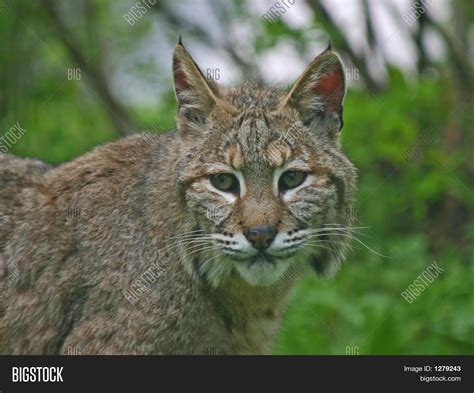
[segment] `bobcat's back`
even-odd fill
[[[24,200],[22,197],[23,191],[27,188],[34,188],[41,187],[43,174],[53,167],[38,160],[28,159],[22,159],[6,154],[0,154],[0,255],[8,239],[7,238],[14,232],[14,227],[16,222],[15,215],[21,210]],[[0,261],[0,276],[2,270]]]

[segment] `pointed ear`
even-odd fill
[[[312,128],[317,128],[317,126],[325,125],[324,129],[328,130],[334,135],[343,127],[342,108],[345,91],[345,86],[344,69],[339,56],[328,47],[323,53],[316,57],[297,80],[291,89],[288,95],[283,102],[283,106],[291,106],[300,112],[303,122]]]
[[[182,124],[190,122],[195,123],[203,123],[209,113],[217,102],[218,86],[214,83],[208,82],[199,68],[182,44],[181,39],[174,49],[173,58],[173,72],[175,92],[178,103],[178,122]]]

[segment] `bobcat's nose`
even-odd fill
[[[245,237],[249,240],[256,249],[261,250],[268,248],[275,237],[277,232],[276,228],[273,226],[261,226],[259,227],[252,227],[247,229],[244,233]]]

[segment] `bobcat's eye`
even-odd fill
[[[233,175],[228,173],[218,173],[220,174],[211,175],[210,180],[212,185],[219,190],[231,193],[235,193],[239,192],[239,182],[237,178]]]
[[[288,171],[282,174],[279,180],[278,184],[280,192],[295,188],[302,184],[307,176],[306,172],[299,171],[293,170],[295,171]]]

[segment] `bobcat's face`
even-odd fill
[[[202,233],[197,233],[195,239],[206,237],[203,248],[209,247],[209,259],[218,253],[226,256],[226,263],[232,265],[250,284],[261,285],[273,283],[284,273],[291,263],[308,254],[308,249],[316,255],[327,249],[328,239],[315,236],[315,229],[324,229],[327,224],[347,226],[344,209],[345,190],[341,186],[346,180],[337,172],[341,165],[350,165],[336,149],[327,146],[297,119],[292,123],[290,113],[275,112],[266,114],[244,113],[227,121],[208,125],[210,129],[195,150],[204,152],[196,155],[190,163],[192,171],[186,191],[187,202],[198,221]],[[215,264],[221,263],[217,257]]]
[[[348,234],[341,231],[350,224],[345,212],[350,203],[355,173],[351,164],[340,151],[337,134],[341,125],[339,115],[329,113],[323,116],[310,118],[282,92],[246,85],[234,90],[223,90],[214,85],[208,88],[216,101],[207,112],[198,110],[195,102],[191,109],[187,101],[198,92],[180,91],[177,75],[177,95],[183,99],[178,120],[183,149],[183,158],[178,165],[188,215],[195,220],[195,231],[182,237],[184,253],[193,257],[194,269],[216,285],[236,272],[251,285],[272,285],[282,276],[293,262],[308,261],[321,271],[330,271],[339,261],[346,247]],[[175,74],[185,69],[181,66]]]

